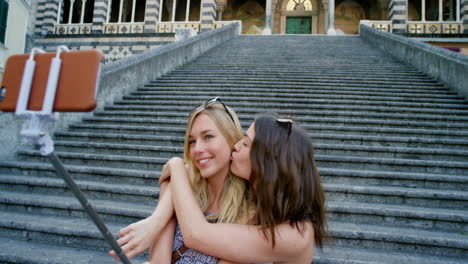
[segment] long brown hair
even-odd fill
[[[324,203],[325,199],[314,156],[313,146],[310,137],[306,131],[293,123],[289,122],[281,122],[273,115],[263,115],[256,118],[254,123],[255,133],[251,151],[252,173],[250,179],[250,183],[253,190],[253,197],[256,208],[256,224],[260,225],[266,239],[271,238],[273,247],[275,246],[275,226],[282,223],[288,223],[300,230],[302,222],[309,221],[313,224],[315,245],[323,248],[323,240],[326,233],[326,224]]]

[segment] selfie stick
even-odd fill
[[[58,157],[54,154],[54,144],[47,130],[47,125],[58,120],[57,116],[53,112],[53,108],[60,71],[61,65],[60,55],[62,51],[69,51],[66,46],[58,46],[56,57],[52,59],[43,105],[41,111],[26,110],[29,99],[34,72],[36,64],[34,60],[34,54],[37,52],[45,52],[37,48],[33,48],[29,58],[26,62],[15,114],[28,120],[23,124],[20,135],[31,143],[39,145],[41,155],[47,157],[54,167],[57,172],[64,180],[75,196],[79,201],[87,214],[88,214],[122,262],[126,264],[131,264],[131,262],[127,257],[109,230],[95,210],[74,181]]]

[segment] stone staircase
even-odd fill
[[[309,131],[315,144],[317,160],[327,196],[330,243],[323,252],[317,251],[314,263],[466,263],[468,253],[468,104],[437,81],[370,46],[357,36],[339,36],[335,37],[290,35],[286,36],[240,36],[211,50],[203,56],[144,86],[103,109],[55,134],[56,151],[109,227],[113,231],[150,214],[157,202],[158,194],[157,180],[162,166],[169,157],[182,154],[183,136],[188,115],[195,106],[214,96],[221,96],[226,104],[236,109],[244,128],[248,127],[256,113],[270,111],[292,116]],[[41,158],[36,150],[24,149],[18,152],[16,161],[0,161],[0,243],[3,249],[0,253],[0,263],[115,263],[105,252],[110,249],[50,165]]]

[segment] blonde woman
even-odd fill
[[[233,223],[239,221],[241,216],[247,216],[248,204],[248,184],[246,180],[235,176],[230,172],[230,159],[234,144],[242,138],[242,130],[238,119],[234,111],[225,105],[217,96],[191,112],[188,122],[184,144],[184,156],[192,190],[199,206],[208,221],[220,223]],[[217,263],[218,259],[189,248],[184,245],[182,236],[178,224],[174,234],[175,220],[163,221],[159,218],[155,217],[158,210],[174,213],[172,205],[170,190],[166,189],[160,200],[157,209],[153,215],[139,222],[130,225],[120,231],[121,238],[117,241],[130,259],[150,247],[150,263],[207,263]],[[112,256],[116,257],[114,252],[109,252]],[[161,185],[162,191],[167,188]]]

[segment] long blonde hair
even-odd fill
[[[195,118],[201,114],[205,114],[210,117],[226,140],[232,152],[235,143],[236,143],[243,137],[241,125],[235,112],[229,107],[224,108],[222,104],[213,104],[208,106],[196,108],[190,115],[188,120],[184,143],[184,157],[185,161],[189,167],[189,177],[192,189],[199,203],[201,209],[204,213],[208,207],[208,198],[207,194],[208,187],[206,178],[201,177],[200,172],[193,162],[190,157],[190,151],[189,136]],[[232,174],[230,170],[224,184],[223,192],[219,203],[218,212],[207,217],[209,219],[217,218],[219,223],[231,223],[239,221],[239,217],[243,217],[248,215],[248,198],[249,194],[247,181]],[[228,110],[233,119],[227,114],[226,109]]]

